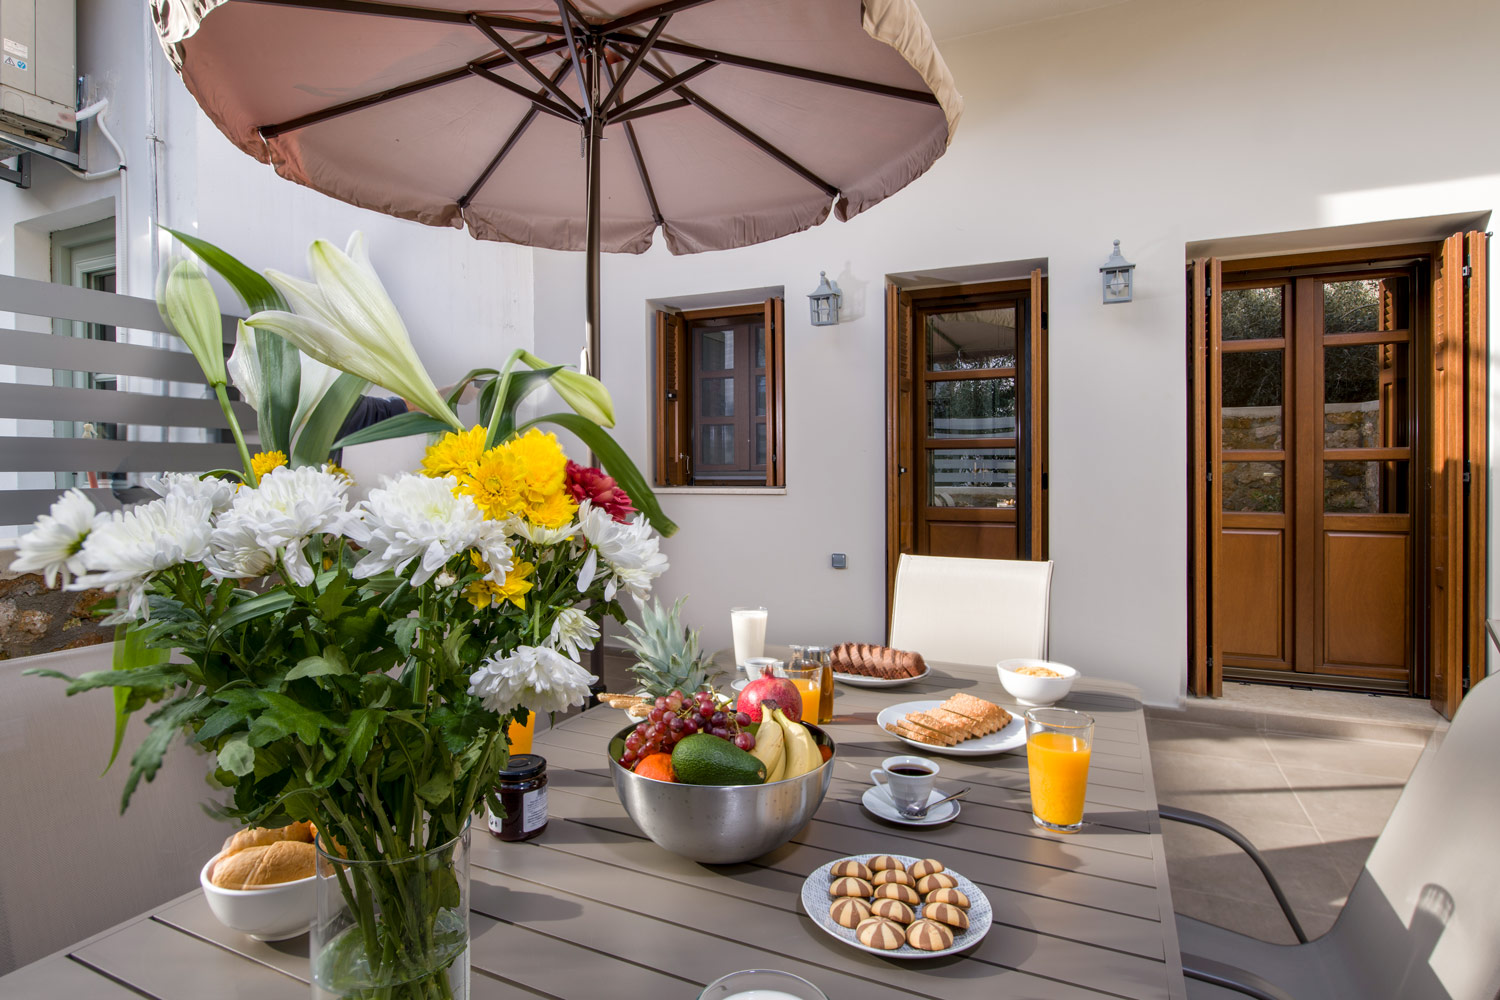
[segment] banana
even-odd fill
[[[822,763],[821,756],[809,731],[799,722],[792,722],[779,708],[774,711],[773,717],[783,731],[787,748],[786,778],[797,777],[817,769]]]
[[[764,716],[756,734],[755,747],[749,752],[765,765],[767,773],[767,781],[778,780],[774,777],[780,771],[784,771],[784,763],[786,756],[786,742],[781,727],[773,720]]]
[[[769,783],[784,780],[787,776],[786,772],[787,756],[784,752],[778,756],[775,768],[768,771],[768,775],[765,783]],[[772,722],[770,728],[780,731],[780,727]],[[784,740],[782,740],[783,749],[785,745]]]

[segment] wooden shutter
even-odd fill
[[[1026,373],[1028,489],[1024,513],[1027,519],[1027,555],[1032,560],[1046,559],[1046,496],[1044,484],[1046,473],[1046,411],[1045,320],[1046,314],[1045,283],[1040,269],[1035,269],[1030,273],[1028,343],[1028,369]]]
[[[771,487],[785,487],[785,377],[784,354],[784,300],[778,296],[764,300],[764,320],[766,335],[767,415],[767,441],[766,486]]]
[[[1189,690],[1194,696],[1222,696],[1222,654],[1215,643],[1212,626],[1217,614],[1214,553],[1222,530],[1220,489],[1217,473],[1221,465],[1217,415],[1219,399],[1222,265],[1217,259],[1202,258],[1191,261],[1187,273],[1187,356],[1189,380],[1188,404],[1189,450],[1188,484],[1189,524],[1189,627],[1188,640]]]
[[[691,451],[687,389],[689,357],[686,322],[680,314],[658,309],[656,313],[656,390],[655,481],[658,486],[678,486],[688,484],[688,464]]]
[[[886,300],[887,348],[886,364],[887,508],[887,625],[888,630],[896,569],[901,554],[915,551],[915,443],[913,439],[913,369],[915,348],[912,331],[914,310],[912,296],[894,284],[888,284]]]
[[[1486,675],[1487,560],[1488,470],[1488,373],[1489,355],[1487,339],[1488,298],[1488,233],[1472,231],[1466,234],[1466,352],[1465,391],[1467,406],[1465,439],[1466,457],[1466,581],[1467,593],[1466,660],[1470,688]]]
[[[1463,265],[1466,242],[1462,233],[1449,236],[1433,266],[1432,403],[1432,436],[1429,470],[1431,575],[1429,640],[1430,698],[1435,709],[1450,719],[1462,695],[1464,549],[1463,544],[1463,462],[1464,290]]]

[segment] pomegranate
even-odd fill
[[[802,697],[796,686],[786,678],[764,676],[747,685],[740,693],[736,710],[748,714],[753,722],[760,722],[762,718],[762,702],[774,702],[791,721],[800,721],[802,713]]]

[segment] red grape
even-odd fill
[[[713,726],[718,727],[723,726],[726,721],[726,714],[720,711],[715,711],[711,717],[711,722]]]
[[[740,749],[748,752],[754,748],[755,744],[755,740],[753,735],[747,732],[740,732],[734,739],[735,745]]]
[[[748,726],[752,721],[751,717],[746,712],[738,712],[735,717],[737,722],[740,726]]]

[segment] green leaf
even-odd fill
[[[253,773],[255,764],[255,752],[248,742],[248,737],[243,734],[232,738],[218,751],[217,758],[219,767],[239,777],[243,777]]]
[[[499,380],[500,392],[504,396],[498,400],[500,411],[496,425],[492,414],[488,422],[495,427],[495,432],[489,439],[491,444],[507,441],[515,432],[515,415],[520,403],[533,393],[544,386],[558,373],[564,370],[561,365],[537,369],[525,369],[508,372]]]
[[[451,770],[442,768],[416,789],[416,795],[422,800],[430,804],[436,805],[449,797],[453,791],[454,779]]]
[[[50,677],[70,681],[64,693],[71,695],[103,687],[161,689],[182,681],[181,667],[169,665],[139,667],[115,671],[93,671],[74,678],[61,672],[46,668],[34,668],[24,671],[26,675]]]
[[[654,528],[664,537],[672,535],[677,529],[677,525],[666,517],[645,478],[623,449],[605,430],[586,418],[572,413],[555,413],[535,418],[515,429],[518,435],[531,427],[546,423],[555,424],[573,433],[599,458],[605,470],[630,497],[637,509],[644,513]]]
[[[493,715],[487,711],[477,699],[461,698],[455,702],[456,707],[438,706],[429,715],[429,722],[437,731],[439,736],[449,753],[457,755],[476,742],[493,720]]]
[[[309,656],[299,661],[286,675],[285,680],[290,681],[298,679],[340,674],[349,674],[351,671],[344,655],[337,647],[327,646],[323,655]]]
[[[214,696],[214,700],[222,702],[225,706],[211,714],[197,732],[195,738],[199,743],[207,743],[247,720],[251,713],[261,708],[264,704],[258,691],[238,689],[219,690]]]
[[[413,411],[390,418],[349,434],[333,443],[335,449],[411,435],[451,431],[452,427],[447,422],[417,411]]]
[[[285,695],[264,690],[261,695],[268,709],[257,720],[268,719],[287,733],[295,733],[304,744],[310,747],[316,746],[320,729],[334,727],[334,723],[320,712],[305,706]]]
[[[127,670],[164,663],[169,658],[169,650],[148,648],[145,644],[142,630],[122,623],[116,630],[116,643],[113,659],[113,669],[118,670]],[[131,689],[117,686],[113,693],[115,720],[112,748],[104,773],[108,773],[118,756],[130,715],[134,710],[131,706]]]
[[[498,375],[499,371],[493,368],[476,368],[470,370],[460,381],[455,384],[446,397],[445,402],[456,411],[460,397],[469,384],[478,380]]]
[[[164,754],[172,738],[184,724],[212,701],[207,695],[183,696],[165,706],[148,719],[151,729],[131,759],[131,769],[122,794],[121,813],[124,813],[141,778],[151,781],[160,768]]]
[[[329,461],[334,439],[351,411],[370,383],[365,378],[342,372],[313,410],[293,447],[291,464],[295,467],[304,465],[319,466]]]
[[[288,590],[277,589],[240,603],[232,609],[215,620],[209,639],[210,644],[234,628],[263,616],[283,612],[292,605],[294,597]]]
[[[412,617],[403,619],[392,626],[391,632],[397,648],[402,651],[409,651],[414,647],[420,623],[419,619]]]

